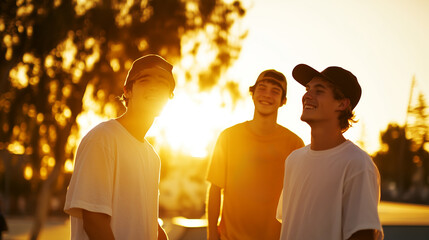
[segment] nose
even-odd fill
[[[311,95],[310,91],[307,91],[303,96],[302,101],[303,99],[303,101],[307,99],[311,100],[312,99],[312,95]]]
[[[264,89],[265,90],[259,90],[258,92],[260,97],[264,98],[265,99],[270,97],[270,95],[269,91],[268,91]]]

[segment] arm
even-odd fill
[[[220,239],[220,235],[218,231],[218,227],[217,225],[220,213],[221,201],[221,188],[213,184],[211,184],[209,188],[208,201],[207,207],[208,219],[208,231],[207,235],[209,240],[218,240]]]
[[[349,240],[375,240],[375,231],[372,229],[367,229],[365,230],[361,230],[354,233]]]
[[[84,229],[89,238],[89,239],[94,240],[114,240],[114,237],[113,232],[110,225],[110,221],[111,217],[108,215],[101,213],[91,212],[86,210],[82,210],[83,224]]]
[[[158,224],[158,240],[168,240],[168,237],[164,229]]]

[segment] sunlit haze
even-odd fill
[[[327,0],[323,1],[309,0],[290,0],[286,1],[264,0],[248,2],[249,10],[245,18],[246,25],[249,29],[249,34],[244,43],[240,58],[229,72],[229,76],[239,82],[244,89],[252,84],[260,72],[268,68],[273,68],[284,73],[288,81],[288,102],[279,112],[278,122],[295,132],[308,144],[310,140],[310,128],[299,120],[301,113],[301,98],[305,88],[294,81],[291,74],[293,67],[300,63],[305,63],[321,71],[329,66],[340,66],[349,70],[356,75],[363,89],[362,97],[355,111],[359,122],[346,132],[346,137],[354,141],[361,141],[365,149],[371,153],[379,149],[379,133],[387,128],[388,123],[404,124],[413,75],[416,80],[412,103],[415,103],[419,93],[423,93],[428,103],[429,97],[429,70],[428,66],[429,46],[429,13],[429,2],[424,0],[394,1],[381,0],[343,1]],[[248,98],[246,104],[253,104]]]
[[[243,42],[240,57],[213,89],[201,92],[195,79],[188,79],[183,69],[205,70],[216,55],[208,44],[201,47],[195,56],[191,55],[193,41],[200,40],[210,34],[210,29],[196,35],[184,36],[182,40],[182,60],[175,64],[174,72],[177,83],[174,97],[167,105],[147,135],[154,136],[158,143],[166,144],[174,150],[196,157],[204,158],[208,156],[219,133],[225,128],[246,120],[251,120],[253,115],[253,105],[248,89],[255,81],[261,71],[272,68],[284,73],[288,81],[287,104],[279,109],[278,123],[290,129],[302,138],[306,144],[310,143],[310,128],[300,120],[302,106],[301,99],[305,89],[294,80],[291,74],[293,67],[300,63],[305,63],[321,71],[329,66],[340,66],[349,70],[356,75],[363,89],[361,100],[355,110],[359,122],[346,132],[345,136],[360,145],[371,154],[380,149],[379,140],[380,131],[384,131],[389,123],[404,124],[410,94],[412,78],[416,80],[411,104],[415,104],[418,94],[422,93],[429,101],[429,70],[427,66],[429,53],[429,27],[429,2],[421,0],[405,1],[333,1],[297,1],[256,0],[243,2],[248,11],[240,27],[249,29],[249,33]],[[238,82],[241,98],[234,104],[226,90],[221,87],[227,81]]]

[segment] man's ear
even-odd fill
[[[131,91],[129,90],[124,86],[123,89],[124,95],[128,100],[131,94]]]
[[[287,97],[285,97],[282,101],[280,106],[281,106],[285,105],[287,101]]]
[[[342,111],[346,109],[350,106],[350,100],[349,98],[345,98],[340,100],[339,101],[338,109],[336,110]]]

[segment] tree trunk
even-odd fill
[[[65,148],[67,141],[68,137],[70,134],[72,125],[74,124],[76,117],[74,116],[74,120],[70,122],[62,129],[57,125],[57,130],[58,136],[54,154],[57,161],[51,173],[47,179],[43,182],[38,196],[37,203],[37,207],[34,218],[33,226],[30,235],[30,240],[37,240],[45,222],[49,212],[49,205],[52,192],[59,177],[62,172],[63,167],[65,162]]]
[[[30,234],[30,240],[37,240],[40,232],[46,220],[49,210],[49,203],[54,182],[58,177],[60,173],[61,167],[54,167],[54,169],[49,176],[47,180],[43,182],[42,187],[39,193],[37,201],[37,208],[35,213],[33,225]]]

